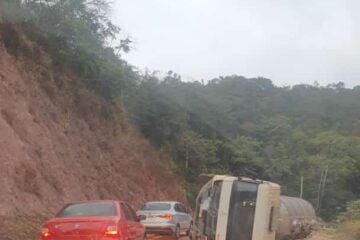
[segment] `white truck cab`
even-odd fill
[[[193,239],[210,240],[274,240],[275,238],[280,205],[280,186],[274,183],[246,178],[223,175],[214,175],[211,180],[204,185],[200,191],[196,200],[195,224],[193,234]]]

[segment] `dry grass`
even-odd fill
[[[360,238],[360,220],[353,220],[351,221],[347,221],[339,225],[336,235],[335,239],[348,240],[359,240]]]

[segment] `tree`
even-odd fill
[[[206,166],[212,164],[217,161],[216,154],[216,144],[212,141],[201,136],[192,131],[185,131],[182,135],[176,148],[177,150],[177,159],[185,164],[185,168],[194,167],[198,169],[206,169]]]

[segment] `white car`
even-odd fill
[[[175,236],[176,238],[180,238],[181,235],[189,235],[190,237],[193,225],[193,220],[187,209],[181,203],[174,201],[154,201],[152,202],[146,202],[142,208],[137,214],[143,219],[141,222],[144,226],[147,234],[170,234]]]

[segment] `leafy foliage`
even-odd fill
[[[91,87],[104,97],[111,99],[118,97],[125,86],[129,87],[135,84],[136,75],[128,64],[120,58],[122,53],[130,50],[131,39],[126,38],[121,40],[120,36],[121,29],[112,23],[108,16],[108,12],[110,7],[109,1],[105,0],[27,0],[23,1],[17,0],[2,0],[0,3],[0,13],[6,20],[20,23],[29,37],[38,42],[42,43],[43,46],[52,56],[54,67],[65,69],[73,69],[80,77],[84,78],[86,84]]]
[[[190,196],[197,195],[194,180],[199,173],[230,173],[236,175],[245,175],[270,180],[282,184],[283,194],[298,196],[300,191],[300,177],[304,179],[304,197],[312,202],[324,218],[333,218],[337,212],[344,210],[349,200],[359,198],[360,190],[357,183],[360,178],[360,133],[359,129],[360,109],[360,93],[357,88],[347,89],[341,84],[335,84],[324,87],[308,85],[298,85],[291,88],[287,87],[281,88],[275,87],[270,80],[262,78],[250,79],[237,76],[222,77],[203,84],[199,82],[183,82],[179,76],[171,72],[162,80],[153,75],[144,77],[137,88],[142,90],[133,95],[128,105],[135,121],[145,134],[158,146],[169,145],[178,164],[183,167],[184,174],[189,182]]]
[[[350,202],[347,206],[346,211],[340,214],[337,219],[339,223],[336,236],[338,239],[351,240],[356,240],[360,238],[360,200],[355,200],[357,201]]]
[[[348,203],[346,209],[346,211],[340,214],[338,218],[338,220],[342,222],[347,221],[349,221],[360,220],[360,200],[356,200]]]

